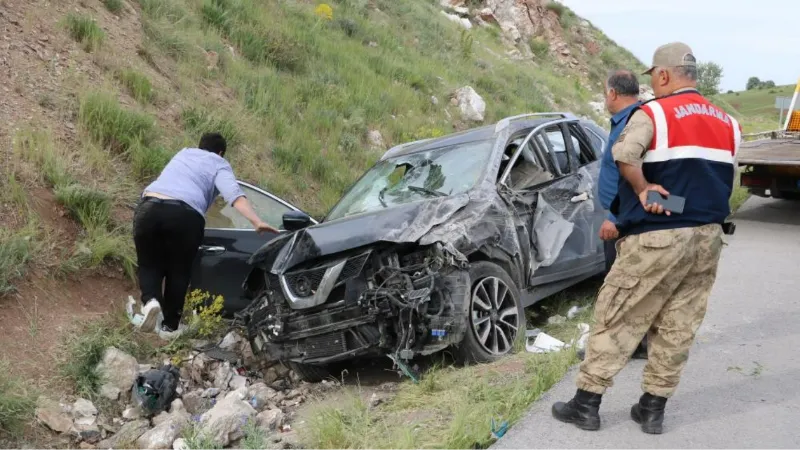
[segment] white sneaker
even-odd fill
[[[129,320],[135,328],[140,328],[144,320],[144,316],[139,313],[134,313],[134,309],[137,305],[137,301],[132,296],[128,296],[128,301],[126,305],[126,314]]]
[[[141,324],[140,329],[145,332],[151,332],[156,330],[156,327],[159,321],[159,317],[162,313],[160,303],[155,299],[150,299],[142,309],[142,314],[144,318]]]
[[[187,331],[187,325],[180,323],[177,330],[174,330],[167,326],[162,324],[159,328],[157,333],[160,338],[164,340],[172,340],[176,339],[182,335],[183,333]]]

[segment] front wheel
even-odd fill
[[[470,264],[471,293],[469,303],[466,334],[459,347],[460,358],[466,362],[493,362],[512,352],[515,343],[520,333],[524,333],[525,325],[524,312],[521,301],[521,296],[518,288],[506,271],[496,264],[484,260]]]

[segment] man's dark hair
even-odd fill
[[[205,133],[201,138],[199,144],[199,148],[216,154],[220,156],[224,156],[227,148],[227,144],[225,138],[219,133]]]
[[[627,70],[617,70],[610,72],[607,82],[607,89],[614,89],[618,95],[639,97],[639,83],[634,73]]]

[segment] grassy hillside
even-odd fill
[[[787,97],[791,98],[794,92],[795,85],[786,85],[768,89],[759,89],[721,94],[716,97],[721,100],[720,106],[725,107],[724,102],[733,108],[732,114],[737,114],[742,123],[745,133],[773,130],[780,127],[779,118],[780,111],[774,107],[776,97]],[[783,113],[785,119],[786,111]]]

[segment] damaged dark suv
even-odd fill
[[[605,215],[594,193],[601,154],[607,135],[597,126],[565,112],[514,116],[495,124],[442,137],[409,143],[392,148],[349,189],[320,224],[287,203],[282,219],[285,231],[252,253],[237,316],[246,324],[253,349],[270,359],[284,361],[307,381],[316,381],[327,375],[326,365],[362,356],[387,355],[399,363],[447,349],[466,361],[489,362],[509,353],[517,337],[525,331],[524,308],[577,282],[604,272],[604,252],[597,233]],[[245,253],[235,239],[207,231],[206,249],[223,241],[238,247],[239,261]],[[223,257],[214,266],[226,266]]]

